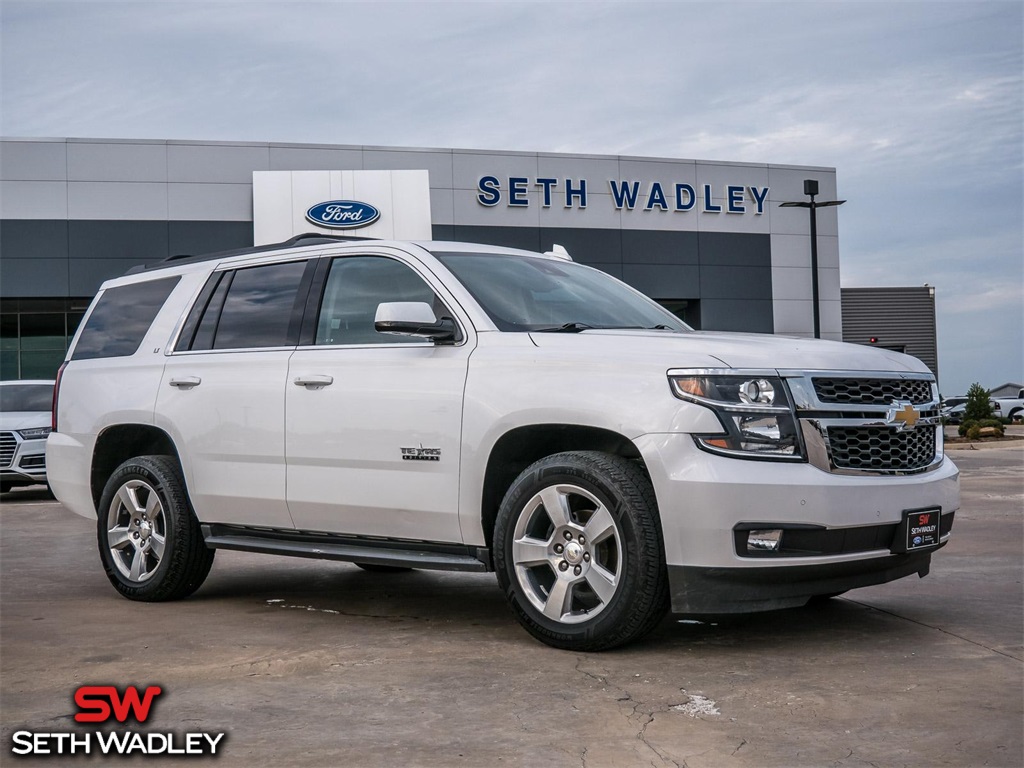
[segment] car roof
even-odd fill
[[[430,252],[453,253],[468,253],[492,255],[513,255],[563,261],[559,256],[521,249],[485,244],[450,241],[418,240],[393,240],[312,233],[305,233],[279,243],[194,255],[176,255],[160,261],[134,266],[123,275],[128,276],[172,270],[180,267],[182,272],[189,271],[187,267],[213,261],[236,259],[243,261],[247,257],[267,256],[268,260],[286,253],[302,256],[311,250],[320,253],[325,245],[349,245],[355,243],[371,243],[376,246],[406,247],[412,244]]]
[[[469,242],[443,241],[408,241],[428,251],[436,253],[470,253],[488,255],[515,255],[528,257],[557,258],[543,253],[523,249]]]

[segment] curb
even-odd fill
[[[960,444],[945,444],[943,448],[945,453],[953,451],[992,450],[1010,450],[1018,448],[1024,448],[1024,440],[1008,440],[997,442],[987,443],[983,442]]]

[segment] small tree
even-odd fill
[[[964,421],[980,421],[994,418],[994,413],[990,401],[990,391],[983,388],[979,383],[975,382],[970,387],[967,393],[967,401],[965,406]]]

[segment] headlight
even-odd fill
[[[763,372],[670,371],[669,378],[673,392],[679,398],[705,406],[716,411],[724,431],[716,434],[694,435],[698,445],[708,451],[745,458],[759,458],[781,460],[800,460],[802,456],[795,416],[784,382],[780,377]]]
[[[18,434],[24,439],[28,440],[46,438],[51,432],[51,427],[41,427],[37,428],[34,428],[22,430],[18,430]]]

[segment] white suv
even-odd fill
[[[571,262],[562,252],[543,254],[466,243],[398,242],[302,236],[275,246],[163,262],[105,283],[81,325],[59,378],[55,432],[48,439],[47,460],[52,488],[68,509],[97,521],[100,556],[113,587],[130,599],[154,601],[185,597],[202,585],[218,548],[350,561],[370,569],[494,570],[517,618],[532,635],[556,647],[595,651],[631,641],[651,629],[668,609],[689,614],[755,611],[801,605],[811,599],[928,571],[932,553],[946,542],[959,501],[958,470],[943,454],[935,378],[919,360],[898,353],[825,341],[693,331],[654,302],[600,271]]]

